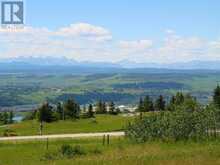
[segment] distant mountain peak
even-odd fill
[[[126,59],[115,63],[109,62],[104,62],[84,61],[78,61],[64,57],[16,57],[18,58],[14,58],[4,59],[0,60],[0,63],[3,64],[19,65],[19,66],[23,65],[27,65],[32,66],[30,65],[39,66],[74,66],[83,67],[104,68],[125,68],[129,69],[136,68],[151,68],[160,69],[164,68],[165,69],[175,69],[184,70],[188,69],[192,70],[196,69],[215,70],[220,70],[220,61],[201,61],[197,60],[186,62],[179,62],[167,64],[158,63],[146,62],[142,62],[140,63],[132,61]]]

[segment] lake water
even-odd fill
[[[24,117],[22,116],[15,116],[13,119],[13,121],[17,122],[21,122],[22,121]]]

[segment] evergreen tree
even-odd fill
[[[89,104],[88,110],[87,114],[88,112],[88,117],[91,118],[95,117],[94,116],[93,105],[91,104]]]
[[[69,99],[64,105],[64,108],[65,116],[69,117],[67,118],[75,119],[79,118],[80,112],[80,107],[73,99]]]
[[[155,110],[153,101],[151,100],[150,99],[149,107],[149,111],[154,111]]]
[[[184,103],[185,109],[188,111],[192,111],[190,112],[195,111],[200,109],[200,107],[195,97],[194,97],[189,94],[187,94],[188,95],[185,95],[184,99]]]
[[[98,101],[96,105],[96,113],[99,114],[103,114],[107,113],[106,103],[101,101]]]
[[[0,111],[0,125],[3,124],[3,115]]]
[[[9,123],[12,124],[13,122],[14,115],[12,110],[11,112],[10,110],[9,115]]]
[[[104,101],[102,104],[102,113],[105,114],[107,113],[107,109],[106,104]]]
[[[86,111],[86,105],[83,105],[83,109],[82,112],[85,113]]]
[[[102,103],[100,99],[96,104],[96,112],[97,114],[101,114],[102,112]]]
[[[116,114],[115,110],[115,106],[114,102],[111,101],[109,104],[109,113],[112,114]]]
[[[176,97],[174,96],[172,96],[170,100],[170,104],[174,105],[176,102]]]
[[[44,103],[38,110],[38,119],[41,123],[44,122],[51,122],[55,120],[54,116],[53,115],[52,106],[50,106],[48,102]]]
[[[178,107],[183,105],[185,101],[185,97],[182,92],[177,92],[176,95],[173,95],[170,100],[168,105],[167,105],[166,109],[170,111],[175,111],[177,108]]]
[[[64,113],[64,109],[61,102],[58,102],[57,106],[56,107],[56,111],[58,115],[59,119],[65,120],[64,115],[65,117]]]
[[[166,110],[170,111],[174,111],[176,108],[175,104],[176,100],[175,96],[172,96],[170,100],[168,106],[167,104]]]
[[[182,92],[177,92],[177,93],[175,97],[175,102],[174,100],[175,104],[176,105],[182,105],[184,102],[184,96]]]
[[[220,87],[218,84],[214,91],[213,100],[214,104],[219,108],[220,108]]]
[[[0,124],[8,124],[8,113],[6,112],[1,113],[0,111]]]
[[[9,119],[8,121],[9,117],[9,116],[7,112],[4,112],[3,115],[3,124],[8,124],[9,123]]]
[[[154,110],[154,108],[153,103],[149,96],[147,96],[144,98],[143,105],[143,112],[155,111]]]
[[[143,98],[140,98],[137,110],[139,112],[144,112],[144,103],[142,99]]]
[[[160,95],[158,99],[156,101],[156,109],[160,111],[164,111],[165,109],[166,103],[162,95]]]

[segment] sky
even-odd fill
[[[197,60],[220,60],[220,9],[220,0],[186,0],[182,1],[166,0],[113,0],[109,1],[93,0],[76,0],[72,1],[68,0],[57,1],[33,0],[25,0],[25,24],[23,29],[8,29],[0,28],[0,59],[6,58],[25,57],[65,57],[81,61],[101,61],[114,62],[123,61],[167,63],[182,62]]]

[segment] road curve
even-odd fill
[[[25,140],[32,140],[45,139],[49,138],[47,139],[54,139],[71,138],[78,138],[95,137],[100,137],[105,135],[116,136],[123,136],[126,134],[123,132],[102,132],[100,133],[86,133],[70,134],[61,134],[49,135],[45,135],[39,136],[41,135],[31,136],[23,136],[7,137],[0,137],[0,141],[8,141]]]

